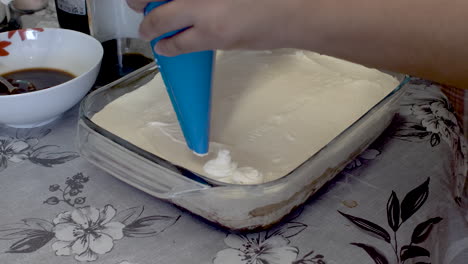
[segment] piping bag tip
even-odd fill
[[[154,47],[158,41],[164,38],[169,37],[183,30],[183,29],[176,31],[167,33],[151,41],[154,56],[156,61],[160,68],[160,71],[173,107],[175,111],[181,128],[188,146],[196,155],[204,155],[208,153],[209,149],[210,122],[211,112],[211,92],[214,58],[215,56],[214,51],[204,51],[185,54],[173,57],[168,57],[157,54],[154,50]],[[155,8],[170,1],[165,1],[161,2],[151,2],[145,8],[145,15]]]

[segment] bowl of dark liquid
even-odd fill
[[[0,75],[2,77],[14,87],[13,91],[4,84],[0,83],[0,95],[5,95],[22,94],[46,89],[65,83],[77,77],[73,74],[62,70],[51,68],[26,68],[28,69],[23,69],[5,73]]]
[[[22,29],[22,30],[0,33],[0,77],[8,82],[8,86],[0,82],[0,124],[16,127],[34,127],[44,125],[56,119],[79,102],[89,91],[95,83],[100,67],[103,55],[103,48],[99,41],[88,35],[74,31],[62,29]]]

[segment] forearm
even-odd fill
[[[144,38],[152,39],[162,34],[181,28],[189,28],[171,38],[159,41],[156,47],[157,53],[168,56],[174,56],[185,53],[209,49],[251,49],[302,48],[333,56],[369,66],[413,75],[468,89],[468,33],[467,28],[468,0],[253,0],[176,0],[155,9],[144,20],[139,30]],[[146,4],[153,0],[127,0],[133,8],[141,12]]]
[[[338,57],[369,66],[405,73],[461,87],[468,88],[468,33],[467,29],[468,1],[464,0],[392,0],[302,0],[306,8],[298,9],[301,14],[292,19],[292,24],[302,25],[294,30],[291,37],[294,41],[293,45],[298,48],[309,49],[325,54]]]

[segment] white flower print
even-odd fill
[[[443,102],[441,101],[438,101],[431,103],[430,106],[431,111],[433,112],[435,116],[448,120],[455,124],[457,124],[457,119],[453,112],[452,112],[447,109],[447,105]]]
[[[451,166],[452,170],[452,177],[454,180],[454,188],[455,200],[460,203],[467,181],[466,172],[468,169],[468,151],[466,142],[462,131],[448,99],[441,91],[437,85],[422,83],[409,91],[403,100],[401,108],[400,115],[406,116],[407,120],[402,124],[400,129],[396,131],[395,136],[403,140],[420,141],[429,141],[432,147],[438,146],[442,140],[452,149],[453,156]]]
[[[214,264],[260,264],[264,263],[275,264],[289,264],[295,261],[299,252],[296,247],[289,246],[289,240],[281,235],[275,235],[264,239],[260,234],[239,235],[229,234],[225,240],[226,245],[230,247],[219,252],[214,260]]]
[[[347,165],[346,168],[347,169],[353,169],[362,166],[364,160],[374,160],[379,154],[380,156],[380,151],[379,151],[375,149],[367,149],[362,153],[354,160]]]
[[[419,98],[418,94],[427,90],[415,89],[410,95],[410,99],[406,99],[406,103],[403,104],[401,114],[407,116],[413,116],[419,121],[412,125],[408,126],[399,133],[401,137],[412,137],[410,136],[420,137],[420,139],[429,138],[432,146],[438,145],[441,139],[445,141],[450,145],[453,146],[453,141],[460,136],[460,128],[456,116],[450,109],[450,105],[447,98],[445,98],[439,90],[437,97],[435,94],[429,98]]]
[[[60,213],[53,221],[55,225],[54,232],[58,241],[52,244],[52,248],[56,251],[56,255],[62,256],[75,255],[75,259],[79,261],[92,261],[96,260],[99,254],[104,254],[112,250],[114,243],[113,241],[123,238],[123,232],[124,224],[117,222],[111,222],[117,212],[112,205],[108,205],[99,210],[89,206],[76,209],[71,212]]]
[[[16,163],[21,162],[27,159],[28,157],[27,151],[31,148],[30,144],[26,141],[21,140],[10,137],[0,137],[0,171],[6,168],[9,161]]]
[[[91,262],[97,260],[99,256],[105,263],[114,264],[137,264],[131,263],[132,259],[118,260],[107,254],[110,260],[105,260],[105,254],[114,249],[114,243],[123,243],[124,238],[145,238],[157,236],[172,226],[180,219],[180,215],[176,216],[160,215],[156,214],[144,216],[145,206],[131,207],[118,212],[113,205],[108,204],[101,209],[84,205],[88,197],[81,195],[86,184],[90,183],[90,177],[80,172],[70,177],[66,177],[63,184],[54,183],[48,186],[48,191],[53,194],[42,203],[47,206],[67,205],[73,208],[54,216],[52,221],[36,217],[24,218],[15,223],[0,224],[0,240],[9,240],[13,241],[7,250],[1,250],[9,254],[32,253],[48,245],[49,250],[54,250],[56,256],[69,256],[67,263],[72,259],[72,263],[77,263],[72,257],[81,262],[87,261]],[[295,230],[301,230],[300,226]]]
[[[50,129],[33,132],[36,130],[29,130],[17,130],[15,136],[0,136],[0,171],[7,169],[9,162],[18,163],[28,160],[29,162],[47,167],[51,167],[74,159],[78,157],[78,154],[74,152],[62,151],[57,151],[58,146],[50,145],[45,145],[39,146],[40,139],[50,133]]]
[[[450,137],[450,133],[459,133],[459,128],[457,125],[457,120],[454,114],[448,110],[446,105],[441,101],[436,101],[429,104],[423,105],[415,105],[412,107],[412,111],[416,118],[420,120],[423,127],[425,127],[427,131],[434,133],[439,133],[447,138]]]

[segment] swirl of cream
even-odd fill
[[[237,164],[231,160],[230,152],[227,150],[220,150],[218,153],[217,158],[209,161],[205,164],[203,168],[205,172],[209,174],[211,176],[218,178],[223,178],[231,176],[233,173],[237,168]]]
[[[258,184],[263,183],[263,177],[261,173],[255,169],[251,167],[244,167],[238,168],[237,163],[232,161],[229,150],[220,150],[218,153],[217,158],[209,161],[205,164],[203,168],[206,173],[213,177],[229,182],[239,184]]]

